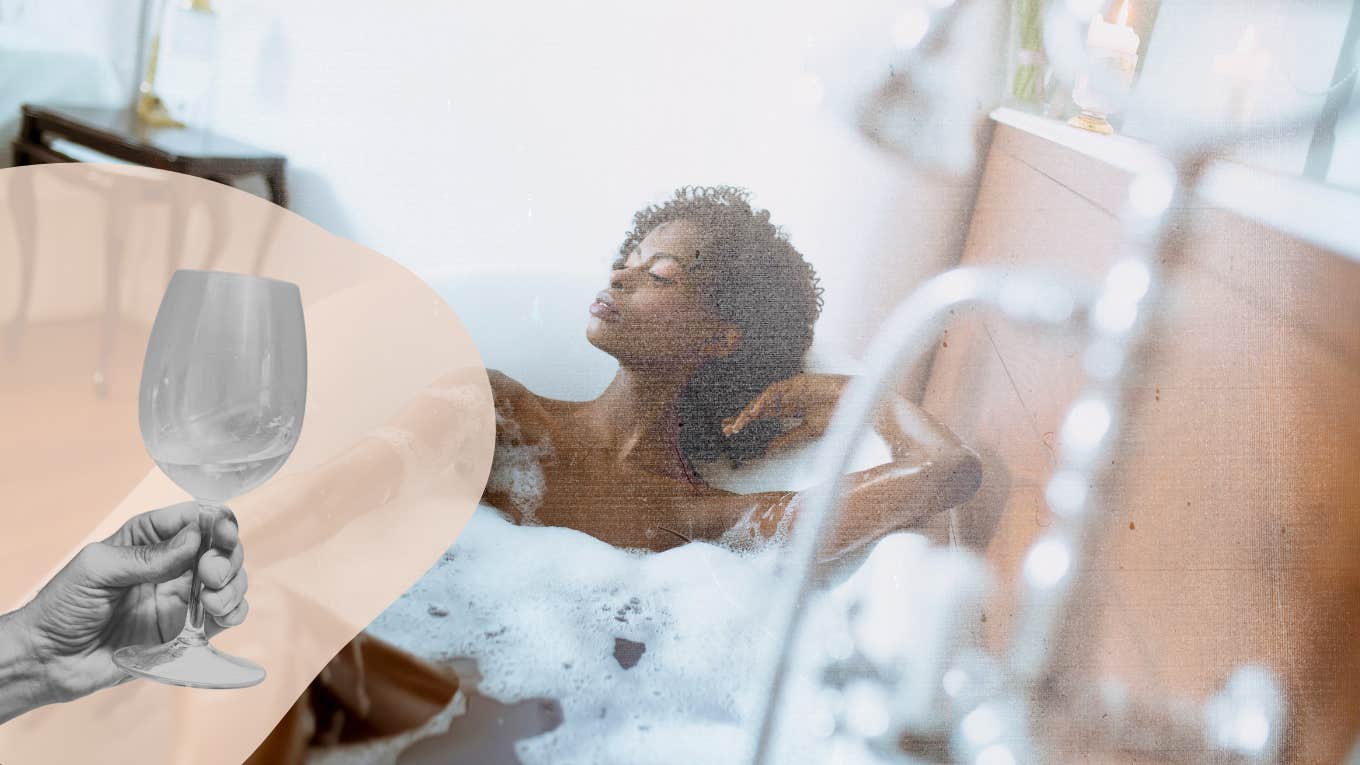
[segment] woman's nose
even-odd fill
[[[623,289],[632,285],[636,280],[636,275],[640,269],[636,267],[628,267],[614,270],[611,274],[610,285],[610,289]]]

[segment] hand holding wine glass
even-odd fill
[[[213,547],[200,558],[199,508],[195,502],[185,502],[136,515],[108,538],[83,547],[22,609],[0,616],[0,656],[12,656],[10,666],[18,669],[0,689],[0,722],[45,704],[69,701],[132,678],[112,662],[113,653],[124,646],[163,641],[177,633],[185,619],[190,585],[196,573],[203,586],[200,598],[206,613],[205,630],[208,637],[243,622],[248,611],[247,581],[235,518],[224,514],[213,527]]]
[[[298,286],[271,279],[220,272],[182,270],[175,272],[157,314],[144,362],[139,401],[139,422],[144,443],[158,467],[196,499],[200,558],[213,546],[218,522],[231,515],[223,503],[260,485],[280,468],[294,448],[302,423],[306,393],[306,341]],[[205,584],[194,568],[183,631],[167,644],[124,647],[112,659],[125,672],[173,684],[210,688],[241,688],[262,682],[265,670],[251,661],[219,652],[208,641],[200,592]]]

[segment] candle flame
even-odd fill
[[[1121,5],[1120,10],[1117,16],[1117,24],[1123,26],[1127,26],[1130,7],[1129,0],[1125,0]]]

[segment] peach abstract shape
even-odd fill
[[[215,637],[215,646],[266,666],[269,675],[260,686],[232,691],[194,690],[137,679],[68,703],[39,708],[0,726],[0,761],[10,765],[77,763],[240,763],[252,753],[328,661],[434,563],[467,523],[488,475],[495,436],[491,394],[480,356],[460,321],[434,291],[396,263],[250,194],[219,184],[163,171],[109,165],[65,164],[0,170],[0,213],[16,225],[0,227],[0,412],[5,433],[0,454],[0,613],[19,607],[84,544],[106,536],[132,515],[188,498],[147,457],[137,427],[137,392],[143,353],[161,295],[175,268],[195,268],[258,274],[299,284],[306,316],[309,370],[305,421],[293,456],[269,483],[229,503],[242,525],[251,612],[245,623]],[[411,422],[411,448],[403,451],[375,434]],[[318,482],[325,468],[347,459],[358,467]]]

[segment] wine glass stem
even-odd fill
[[[203,556],[213,545],[213,531],[217,520],[227,511],[224,506],[208,502],[198,501],[199,512],[197,520],[200,533],[200,543],[193,570],[185,625],[179,637],[181,641],[197,644],[206,644],[208,640],[204,627],[204,615],[200,597],[202,586],[199,570],[199,565]]]

